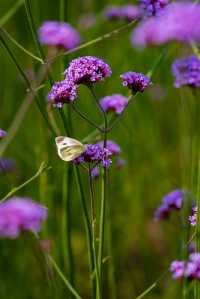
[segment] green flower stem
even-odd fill
[[[77,292],[66,277],[64,275],[59,267],[55,261],[52,256],[48,255],[48,258],[50,262],[54,269],[57,273],[68,289],[73,295],[76,299],[82,299],[82,298]]]
[[[100,286],[100,279],[99,268],[97,260],[96,243],[96,217],[95,206],[94,189],[93,182],[91,174],[91,168],[89,164],[88,174],[89,178],[90,200],[91,206],[91,222],[90,220],[91,225],[92,237],[92,242],[93,256],[95,268],[94,271],[95,271],[96,283],[96,299],[100,299],[102,298]]]
[[[42,174],[43,172],[50,169],[52,167],[46,166],[48,165],[44,162],[42,162],[39,168],[35,174],[30,178],[20,185],[16,187],[15,187],[7,194],[0,200],[1,203],[23,188],[29,184]]]
[[[80,196],[82,208],[83,210],[83,214],[85,226],[87,237],[88,248],[89,256],[90,271],[90,275],[92,286],[92,298],[95,298],[95,286],[94,273],[95,265],[93,253],[92,235],[90,221],[88,213],[86,201],[82,184],[81,179],[80,173],[78,167],[79,166],[74,166],[75,177],[76,179],[78,190]]]
[[[63,259],[65,266],[65,268],[69,270],[68,271],[69,282],[74,286],[74,264],[72,247],[71,236],[71,220],[70,216],[71,212],[70,206],[71,202],[72,180],[73,169],[71,164],[69,164],[67,168],[65,164],[64,163],[63,172],[63,192],[62,196],[63,202],[62,225],[62,251]]]

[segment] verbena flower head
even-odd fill
[[[85,151],[77,158],[72,161],[76,164],[87,163],[96,163],[100,164],[104,167],[109,167],[112,162],[113,161],[109,158],[113,155],[112,154],[108,149],[104,148],[103,148],[98,144],[87,144],[85,147]]]
[[[191,241],[188,246],[188,251],[190,254],[195,252],[196,246],[195,242],[193,241]]]
[[[195,226],[197,222],[197,206],[196,206],[192,208],[192,213],[189,217],[189,221],[192,226]]]
[[[79,45],[81,41],[80,35],[79,34],[77,30],[73,28],[70,24],[63,22],[51,21],[47,21],[42,24],[38,31],[39,39],[41,43],[50,46],[54,46],[59,48],[63,48],[67,50],[69,50]]]
[[[103,97],[100,101],[100,104],[104,111],[107,112],[114,112],[117,114],[121,114],[127,105],[128,103],[128,98],[120,94],[114,94],[112,95]]]
[[[140,8],[143,16],[146,17],[157,16],[161,14],[164,8],[168,3],[170,1],[166,0],[140,0]]]
[[[51,90],[48,95],[48,102],[61,109],[64,103],[68,103],[74,101],[77,97],[77,86],[71,82],[65,80],[58,82],[54,83]]]
[[[67,81],[68,81],[75,84],[92,84],[103,80],[107,77],[111,75],[111,70],[108,64],[106,64],[103,60],[96,57],[90,56],[85,56],[72,60],[69,66],[65,71],[64,73]]]
[[[172,66],[172,72],[175,78],[175,87],[179,88],[180,87],[186,85],[195,88],[199,88],[200,86],[200,61],[196,56],[192,55],[191,56],[184,58],[175,60]]]
[[[179,3],[174,3],[167,5],[163,12],[161,16],[155,17],[150,18],[140,23],[133,32],[131,36],[132,44],[138,46],[143,47],[147,45],[156,44],[156,45],[165,43],[174,40],[182,42],[200,41],[200,5],[189,2],[181,2]]]
[[[190,279],[195,279],[200,280],[200,253],[191,253],[189,257],[189,261],[187,262],[185,272],[185,276]]]
[[[36,232],[40,231],[40,227],[42,222],[47,218],[47,209],[39,204],[29,199],[25,198],[21,198],[15,197],[8,200],[0,204],[0,237],[14,238],[18,237],[21,231],[29,231]]]
[[[6,173],[14,171],[16,167],[16,165],[14,161],[15,160],[13,160],[9,158],[0,158],[0,174],[2,173]]]
[[[121,151],[121,149],[119,145],[115,142],[111,140],[107,140],[106,145],[106,147],[112,155],[119,155]],[[101,141],[97,143],[103,150],[104,145],[104,141]]]
[[[3,139],[7,134],[7,132],[0,128],[0,139]]]
[[[185,263],[184,261],[180,261],[176,260],[177,261],[173,261],[170,266],[170,271],[172,274],[173,279],[178,280],[178,279],[182,279],[184,277],[185,269]]]
[[[130,71],[125,73],[124,73],[119,77],[123,80],[122,81],[123,86],[127,86],[133,93],[139,92],[143,92],[151,83],[150,78],[141,73],[133,72],[134,71]]]
[[[185,194],[185,192],[181,190],[177,189],[169,193],[163,197],[161,206],[155,211],[155,215],[154,215],[156,220],[160,220],[168,218],[172,211],[175,210],[180,210],[182,207]]]
[[[108,6],[103,12],[105,17],[109,20],[122,20],[130,22],[140,17],[140,11],[138,7],[134,5],[130,4],[127,5],[121,6]]]

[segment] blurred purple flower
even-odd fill
[[[101,59],[91,56],[85,56],[72,60],[69,66],[65,71],[64,73],[67,81],[71,84],[91,84],[104,80],[105,77],[111,76],[111,70],[108,64],[107,64]]]
[[[119,77],[123,80],[122,81],[123,86],[127,86],[128,88],[132,90],[133,93],[139,92],[143,92],[151,83],[150,78],[141,73],[133,72],[134,71],[130,71],[125,73],[124,73]]]
[[[185,192],[181,190],[177,189],[169,193],[163,197],[161,206],[156,209],[154,216],[156,220],[160,220],[168,218],[172,211],[175,210],[180,210],[182,207],[185,194]]]
[[[65,80],[62,81],[54,83],[51,90],[48,95],[48,102],[59,108],[62,108],[63,104],[71,102],[75,100],[77,96],[77,87],[76,85]]]
[[[192,208],[192,213],[189,217],[189,221],[192,226],[196,226],[197,220],[197,206],[196,206]]]
[[[15,170],[16,166],[15,162],[13,162],[15,161],[9,158],[0,158],[0,174],[3,173],[11,172]]]
[[[126,160],[122,158],[118,158],[116,162],[116,166],[119,170],[120,169],[126,164]]]
[[[74,48],[80,44],[81,40],[80,36],[77,30],[73,28],[70,24],[63,22],[51,21],[47,21],[42,24],[38,31],[39,39],[41,43],[50,46],[54,46],[59,48],[63,48],[67,50],[73,49]]]
[[[140,11],[138,7],[134,5],[130,4],[122,6],[109,6],[105,9],[103,13],[105,17],[109,20],[122,20],[130,22],[140,17]]]
[[[185,269],[185,262],[183,261],[176,261],[178,260],[172,262],[170,267],[170,271],[172,274],[173,279],[177,280],[178,279],[182,279],[184,277]]]
[[[200,253],[194,253],[190,254],[188,263],[186,264],[185,275],[187,278],[191,279],[195,279],[200,280]]]
[[[161,14],[164,8],[169,2],[168,0],[140,0],[140,7],[142,14],[143,17],[146,17],[157,16]]]
[[[175,60],[172,66],[172,72],[175,78],[175,87],[179,88],[180,87],[186,85],[191,86],[189,87],[199,88],[200,86],[200,61],[196,56],[192,55],[185,58]]]
[[[4,138],[7,134],[7,132],[0,128],[0,140]]]
[[[21,198],[15,197],[8,200],[0,204],[0,236],[3,237],[14,238],[18,237],[21,231],[26,231],[39,232],[41,224],[47,217],[47,209],[39,204],[27,198]]]
[[[98,166],[94,166],[96,167],[92,168],[91,173],[91,175],[93,179],[97,179],[98,178],[100,174],[99,167]]]
[[[117,114],[121,114],[127,105],[128,103],[128,98],[120,94],[114,94],[112,95],[103,97],[100,101],[100,104],[104,111],[108,112],[111,111],[116,113]]]
[[[85,152],[83,152],[80,156],[73,160],[74,164],[89,163],[99,163],[104,167],[109,167],[112,162],[113,161],[109,158],[113,155],[112,154],[108,149],[103,148],[98,144],[87,144],[85,147]]]
[[[195,250],[196,246],[194,241],[193,241],[189,243],[188,247],[188,251],[190,254],[195,252]]]
[[[143,47],[150,44],[162,44],[174,40],[182,42],[200,41],[200,5],[188,2],[180,2],[178,3],[174,3],[167,5],[163,12],[161,16],[149,18],[138,25],[138,27],[132,32],[131,38],[133,45],[139,46]]]

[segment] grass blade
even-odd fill
[[[8,21],[17,11],[21,6],[22,5],[24,0],[18,0],[8,11],[5,15],[0,18],[0,27],[5,25]]]

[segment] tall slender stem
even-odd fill
[[[74,286],[74,265],[72,248],[71,239],[71,231],[70,210],[71,197],[72,175],[72,165],[68,165],[67,169],[65,164],[63,170],[63,194],[62,199],[63,197],[63,205],[62,226],[62,248],[63,258],[66,270],[67,268],[68,270],[68,275],[70,283]]]
[[[86,201],[83,188],[80,174],[79,170],[77,166],[74,166],[75,176],[77,184],[78,190],[80,196],[82,208],[83,210],[83,214],[85,226],[87,238],[88,248],[89,255],[90,273],[92,285],[92,298],[95,298],[95,292],[96,294],[95,288],[94,271],[95,266],[94,262],[93,251],[92,238],[92,234],[90,226],[90,221],[88,212],[87,207]]]
[[[105,223],[106,205],[107,177],[107,169],[105,166],[103,169],[102,181],[101,192],[101,200],[100,215],[99,234],[99,239],[98,258],[98,264],[99,270],[100,280],[101,294],[102,292],[102,268],[103,252],[104,248],[105,230]],[[94,90],[93,86],[88,86],[103,117],[104,121],[104,127],[103,138],[104,148],[107,148],[107,132],[108,122],[106,113],[101,106],[98,100]]]
[[[100,283],[99,268],[97,260],[96,243],[96,217],[95,206],[94,189],[93,182],[91,174],[91,168],[89,164],[88,174],[89,178],[90,200],[91,206],[91,223],[92,237],[92,241],[93,255],[95,268],[96,286],[96,299],[98,299],[102,298],[100,287]]]

